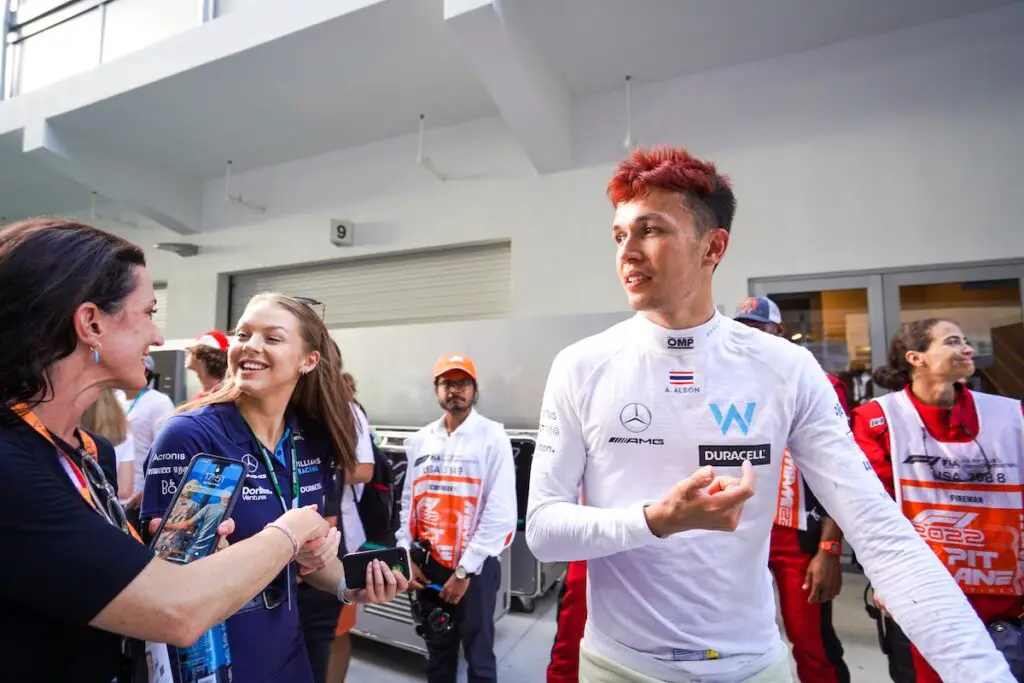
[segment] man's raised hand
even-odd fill
[[[755,476],[753,467],[748,461],[744,461],[741,468],[742,474],[740,478],[729,476],[715,476],[712,467],[703,467],[687,478],[676,484],[661,500],[646,507],[645,514],[651,531],[660,538],[684,531],[699,529],[722,531],[734,531],[738,526],[744,502],[754,495]]]

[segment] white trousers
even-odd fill
[[[589,651],[581,646],[579,673],[579,683],[665,683],[659,680],[632,670],[610,659]],[[794,683],[789,657],[784,656],[763,670],[750,677],[735,681],[735,683]]]

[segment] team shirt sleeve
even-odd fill
[[[168,508],[182,477],[187,470],[190,461],[197,454],[206,452],[209,448],[190,416],[183,415],[170,417],[163,425],[153,442],[147,459],[145,480],[140,515],[142,519],[162,517]]]
[[[983,683],[1013,681],[1007,665],[953,577],[919,536],[884,488],[852,436],[841,406],[827,377],[808,352],[797,373],[794,414],[789,441],[795,460],[814,492],[842,528],[877,593],[900,626],[944,680]]]
[[[855,409],[851,415],[851,429],[856,442],[868,460],[873,470],[890,496],[895,498],[894,485],[894,476],[889,449],[888,432],[883,411],[877,402],[869,402]]]
[[[375,460],[372,435],[370,426],[366,417],[354,404],[353,408],[357,429],[356,458],[357,464],[374,464]]]
[[[543,399],[537,442],[531,470],[526,527],[527,542],[534,555],[542,562],[596,559],[658,542],[647,523],[642,502],[625,508],[601,509],[578,504],[587,455],[586,443],[574,396],[570,360],[563,351],[556,358],[550,371]]]
[[[488,469],[485,489],[483,493],[483,506],[477,526],[460,559],[460,564],[471,574],[479,573],[487,557],[497,557],[509,544],[516,528],[517,512],[514,460],[510,440],[502,428],[494,428],[490,436],[488,450]]]

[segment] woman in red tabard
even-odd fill
[[[852,410],[852,432],[888,491],[956,579],[984,623],[999,621],[1018,622],[1024,608],[1024,581],[1020,558],[1024,449],[1024,418],[1021,401],[969,390],[962,382],[974,372],[973,351],[961,329],[952,321],[933,318],[904,323],[890,345],[888,364],[875,370],[874,382],[892,392]],[[942,683],[937,675],[890,618],[886,617],[890,640],[890,675],[895,683]],[[884,594],[877,601],[884,608]]]

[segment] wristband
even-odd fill
[[[339,600],[345,605],[351,605],[356,604],[346,597],[345,593],[347,590],[347,583],[344,577],[340,581],[336,590],[336,595]]]
[[[273,521],[265,525],[265,528],[273,528],[278,530],[285,534],[293,545],[293,554],[291,559],[294,560],[299,553],[300,545],[298,540],[292,531],[282,524],[276,521]]]
[[[829,554],[836,556],[840,556],[842,551],[842,547],[840,543],[836,541],[823,541],[819,543],[819,549],[824,551]]]

